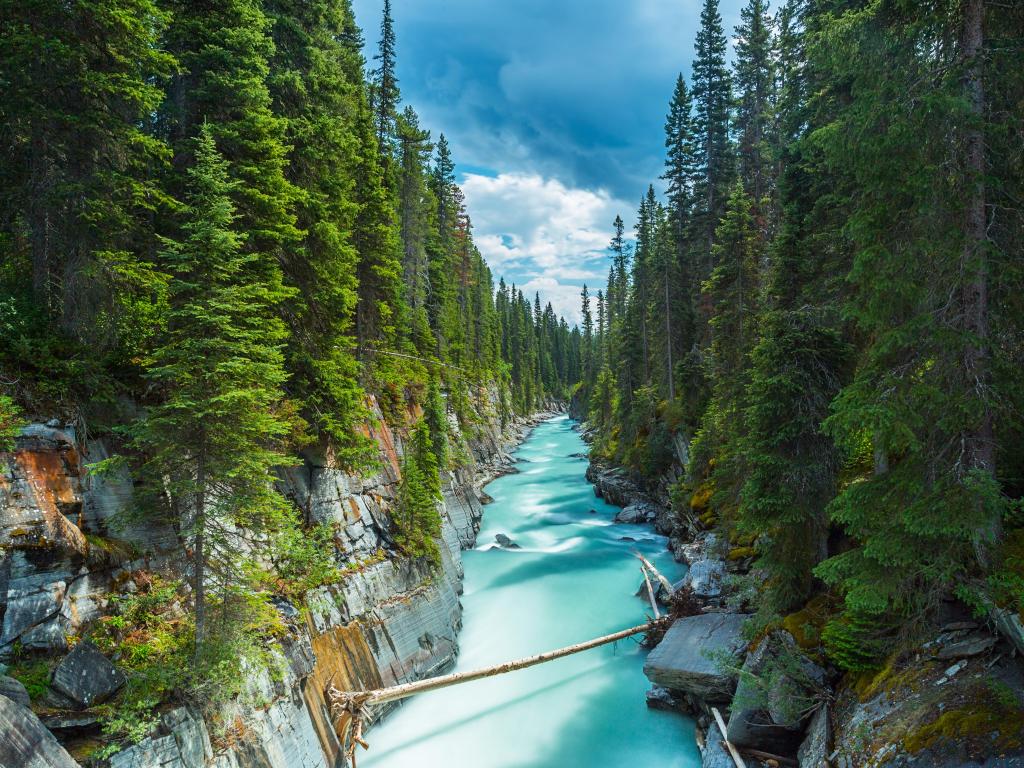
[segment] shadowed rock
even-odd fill
[[[0,765],[22,768],[80,768],[79,764],[72,758],[40,721],[34,713],[4,696],[0,697]]]
[[[675,621],[661,642],[649,655],[644,665],[644,673],[651,682],[674,691],[682,691],[710,703],[723,703],[728,701],[735,685],[736,675],[720,667],[720,656],[733,656],[743,648],[742,625],[748,616],[741,614],[714,613],[686,617]]]
[[[106,700],[125,683],[125,676],[89,642],[82,642],[60,662],[54,672],[52,683],[54,689],[68,697],[81,707],[85,708]]]

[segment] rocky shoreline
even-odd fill
[[[651,489],[626,470],[595,457],[586,471],[597,495],[623,508],[616,519],[622,522],[647,522],[669,539],[668,546],[677,560],[688,565],[687,574],[673,588],[684,604],[670,628],[648,655],[644,670],[653,687],[646,694],[648,707],[677,710],[695,719],[703,768],[735,768],[715,716],[721,716],[728,742],[740,751],[748,768],[790,765],[800,768],[855,768],[884,765],[891,768],[1021,768],[1024,764],[1024,724],[999,722],[999,709],[985,698],[987,689],[1021,689],[1024,679],[1015,632],[1002,636],[953,605],[939,635],[915,653],[896,658],[885,669],[855,678],[830,666],[820,654],[811,626],[818,621],[813,602],[803,611],[749,635],[750,604],[735,593],[730,576],[751,573],[753,549],[731,545],[701,525],[695,515],[682,518],[671,511],[666,487],[683,471],[680,463]],[[998,742],[984,742],[984,728],[1012,734]],[[997,757],[974,758],[979,746]],[[954,749],[943,736],[960,738]]]

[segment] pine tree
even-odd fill
[[[704,0],[700,17],[701,25],[696,37],[691,91],[695,107],[694,120],[694,131],[699,148],[699,176],[696,192],[702,239],[703,259],[701,270],[696,276],[698,282],[706,280],[713,266],[711,253],[715,230],[724,210],[729,193],[733,166],[729,128],[731,96],[731,82],[725,59],[726,40],[718,7],[718,0]]]
[[[286,121],[286,137],[291,149],[285,177],[299,192],[295,210],[304,237],[283,262],[286,280],[297,292],[283,314],[291,332],[285,355],[290,376],[288,391],[300,404],[304,418],[333,443],[333,453],[343,466],[363,463],[371,446],[355,427],[365,419],[364,395],[358,384],[358,368],[353,352],[354,313],[358,297],[356,270],[359,257],[351,237],[357,213],[354,170],[359,143],[354,116],[363,97],[362,58],[358,47],[346,42],[358,34],[348,0],[319,0],[311,3],[292,0],[274,0],[265,6],[273,24],[275,52],[271,61],[269,84],[275,112]]]
[[[673,226],[672,231],[677,262],[681,268],[688,259],[688,231],[694,207],[695,186],[698,179],[698,152],[692,114],[692,99],[681,73],[677,80],[665,125],[666,169],[662,177],[667,183],[667,196],[671,219]],[[680,277],[687,281],[694,271],[689,264]],[[691,293],[694,289],[693,284],[687,284],[683,288]]]
[[[774,185],[771,130],[774,121],[771,113],[774,79],[774,64],[775,54],[767,2],[763,0],[750,0],[741,11],[741,23],[736,29],[736,57],[734,80],[739,96],[736,124],[739,141],[738,148],[739,172],[745,188],[754,201],[755,211],[760,215],[767,195],[771,194]]]
[[[378,48],[378,52],[373,58],[380,63],[372,75],[372,86],[374,122],[378,145],[378,153],[386,170],[394,153],[394,140],[396,136],[396,120],[400,95],[396,73],[396,40],[390,0],[384,0]]]
[[[442,498],[438,470],[429,427],[422,419],[411,432],[402,465],[402,477],[398,493],[398,510],[393,519],[396,529],[396,542],[403,552],[411,557],[424,557],[437,566],[440,562],[440,551],[438,543],[442,526],[438,505]]]
[[[708,378],[712,383],[712,398],[705,413],[699,438],[700,450],[693,450],[696,455],[714,454],[716,462],[714,468],[718,502],[731,509],[737,505],[743,470],[739,444],[745,432],[743,417],[749,380],[750,354],[758,335],[759,269],[762,242],[752,215],[752,202],[738,181],[731,194],[725,216],[717,231],[714,252],[716,266],[704,289],[710,298],[712,309],[711,321],[712,339],[708,364]]]
[[[832,558],[818,572],[843,590],[849,613],[921,619],[937,606],[941,598],[985,570],[988,551],[999,542],[999,524],[1006,505],[995,476],[993,425],[998,407],[991,385],[995,356],[1002,354],[988,336],[992,306],[986,299],[994,270],[987,260],[993,252],[985,233],[984,139],[986,124],[980,2],[940,3],[912,15],[873,6],[862,13],[824,19],[809,54],[835,82],[849,82],[849,97],[825,146],[830,170],[854,188],[846,228],[855,252],[849,278],[853,289],[845,308],[866,341],[854,380],[838,395],[826,427],[853,457],[869,444],[874,472],[844,488],[830,508],[834,517],[861,546]],[[913,102],[945,105],[942,109],[905,110],[901,106]]]
[[[260,277],[271,290],[278,290],[283,278],[280,265],[286,261],[286,253],[301,243],[304,233],[297,229],[294,209],[300,193],[286,178],[287,150],[285,143],[286,121],[273,113],[268,85],[269,61],[275,50],[269,32],[272,23],[256,0],[220,0],[204,14],[193,13],[187,4],[175,3],[172,8],[174,21],[168,30],[169,47],[177,56],[184,70],[172,81],[163,119],[171,134],[177,168],[190,167],[193,138],[205,123],[227,163],[231,178],[239,182],[231,188],[240,231],[247,233],[243,249],[261,257],[255,260],[265,271]]]
[[[432,353],[436,345],[431,329],[427,306],[430,289],[428,242],[432,234],[435,200],[429,190],[426,169],[432,149],[429,131],[420,129],[418,117],[411,107],[407,107],[398,121],[398,203],[403,251],[403,280],[405,287],[405,298],[410,310],[410,335],[420,355]]]
[[[88,344],[93,358],[97,352],[117,352],[124,363],[140,354],[154,315],[130,303],[130,293],[148,294],[157,277],[152,271],[155,242],[151,218],[169,202],[160,182],[168,157],[166,145],[150,131],[152,115],[163,97],[161,86],[176,64],[159,41],[169,15],[152,0],[99,0],[87,3],[57,3],[49,0],[0,1],[0,59],[3,63],[3,103],[0,109],[0,262],[9,265],[47,327]]]
[[[582,331],[581,335],[583,379],[584,386],[590,381],[595,371],[596,354],[594,348],[594,334],[593,317],[591,309],[589,292],[586,284],[584,284],[581,293],[581,319]]]
[[[242,578],[244,550],[233,530],[244,530],[249,542],[267,541],[285,517],[284,502],[272,488],[272,468],[288,463],[276,447],[292,427],[279,411],[285,377],[281,348],[288,333],[276,314],[279,303],[288,295],[277,284],[260,281],[259,255],[247,252],[232,201],[238,181],[229,180],[229,164],[218,154],[211,127],[201,126],[185,191],[180,241],[167,241],[163,257],[172,273],[169,325],[149,361],[147,376],[162,398],[137,425],[137,445],[147,456],[146,475],[184,514],[181,527],[189,542],[194,588],[197,660],[210,636],[207,610],[211,599],[224,607],[232,586]]]

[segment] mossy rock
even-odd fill
[[[733,547],[728,553],[727,558],[729,561],[734,562],[747,559],[756,555],[756,549],[750,546]]]
[[[1018,708],[1011,709],[984,701],[978,701],[968,706],[943,712],[938,718],[913,730],[903,738],[903,747],[912,755],[947,742],[960,743],[966,741],[975,742],[982,747],[991,745],[1000,750],[1019,749],[1024,743],[1024,711]]]
[[[810,650],[817,648],[821,642],[821,633],[832,613],[832,600],[828,595],[822,594],[813,598],[801,609],[784,617],[782,621],[782,627],[792,635],[801,649]]]
[[[851,679],[851,686],[861,702],[866,702],[882,693],[894,694],[902,690],[916,691],[921,681],[929,675],[930,669],[928,664],[900,664],[897,656],[891,656],[881,669],[862,672]]]
[[[703,519],[704,515],[709,512],[710,503],[714,492],[714,488],[712,483],[706,481],[701,483],[691,497],[690,502],[691,509]]]

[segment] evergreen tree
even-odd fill
[[[771,129],[774,123],[771,112],[774,80],[774,49],[767,0],[750,0],[741,11],[741,23],[736,29],[736,61],[734,71],[734,82],[739,95],[736,128],[739,138],[738,148],[739,172],[747,193],[752,197],[757,214],[762,212],[766,196],[770,194],[774,185]]]
[[[402,477],[398,493],[398,510],[393,519],[396,529],[396,542],[403,552],[412,557],[424,557],[437,566],[440,562],[440,549],[438,543],[441,534],[442,524],[438,506],[442,498],[437,464],[428,426],[422,419],[411,432],[402,465]]]
[[[274,48],[269,81],[275,112],[286,121],[286,138],[291,148],[285,177],[298,191],[296,204],[297,224],[305,235],[283,261],[286,280],[297,292],[282,312],[291,332],[285,355],[290,376],[288,391],[300,404],[304,418],[333,443],[333,453],[343,465],[362,463],[371,447],[356,428],[366,417],[353,348],[354,314],[358,297],[356,271],[359,257],[351,236],[357,213],[354,170],[358,163],[359,140],[355,118],[363,94],[362,57],[357,46],[347,42],[359,36],[348,0],[320,0],[313,3],[275,0],[266,4],[267,13],[273,20]]]
[[[181,529],[189,541],[194,590],[197,660],[210,636],[207,610],[211,598],[225,609],[232,585],[241,582],[245,549],[236,532],[244,531],[247,542],[265,541],[286,520],[284,502],[273,489],[273,468],[288,463],[277,446],[291,427],[280,408],[285,374],[281,349],[287,334],[276,307],[287,295],[278,284],[259,281],[258,255],[246,251],[232,202],[237,181],[229,180],[229,165],[217,152],[211,127],[200,128],[185,191],[181,241],[167,241],[163,257],[173,274],[168,328],[149,360],[147,376],[163,397],[137,425],[137,444],[147,455],[147,476],[184,514]]]
[[[3,95],[0,117],[0,260],[31,296],[30,304],[48,331],[58,331],[88,344],[94,358],[97,351],[117,352],[124,362],[139,353],[155,316],[130,302],[129,293],[150,291],[159,278],[153,274],[153,215],[169,201],[159,181],[167,159],[167,146],[147,128],[163,94],[161,86],[175,64],[160,42],[169,15],[152,0],[99,0],[87,3],[27,2],[0,2],[0,59],[3,63]],[[35,340],[36,355],[44,342]]]
[[[731,184],[733,165],[729,128],[731,96],[731,82],[726,63],[726,40],[718,7],[718,0],[704,0],[700,17],[701,25],[696,37],[692,79],[692,95],[694,103],[694,131],[699,149],[699,175],[696,191],[702,243],[702,266],[697,276],[698,282],[707,279],[713,266],[712,251],[715,230],[725,208]]]
[[[374,122],[378,145],[378,152],[386,169],[394,151],[393,143],[396,135],[396,120],[400,95],[396,73],[396,40],[390,0],[384,0],[378,48],[378,52],[373,58],[380,63],[373,73],[372,84]]]
[[[989,338],[991,276],[999,273],[989,262],[991,248],[986,235],[984,156],[986,121],[981,23],[982,2],[940,3],[912,14],[873,6],[859,14],[823,20],[809,55],[827,69],[831,81],[850,83],[850,96],[825,147],[830,170],[847,178],[853,190],[847,229],[855,251],[849,278],[854,289],[845,307],[866,340],[855,378],[837,397],[827,427],[852,456],[870,443],[875,472],[843,489],[831,507],[833,516],[860,545],[820,566],[821,575],[843,590],[849,613],[919,619],[937,607],[940,599],[987,568],[989,550],[997,544],[1005,504],[995,474],[993,423],[999,405],[993,396],[992,373],[998,350]],[[908,100],[945,105],[942,109],[905,110]],[[1007,275],[1017,272],[1007,261]]]

